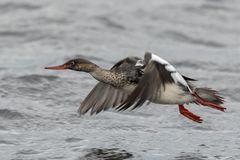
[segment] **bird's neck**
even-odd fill
[[[111,70],[107,70],[102,68],[98,66],[98,67],[95,68],[94,71],[90,72],[89,73],[97,80],[104,83],[111,85],[115,87],[121,87],[122,84],[124,80],[124,78],[123,74],[115,72]]]

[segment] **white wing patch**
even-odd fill
[[[160,63],[164,65],[168,64],[170,63],[160,57],[156,55],[151,53],[152,59],[152,60]]]
[[[171,74],[171,75],[175,83],[180,83],[188,88],[191,93],[192,93],[192,91],[188,85],[186,81],[182,76],[176,69],[176,68],[167,61],[156,55],[151,53],[152,58],[151,60],[155,61],[162,64],[163,65],[164,65],[166,70],[172,73]]]
[[[168,64],[165,66],[166,70],[167,70],[171,72],[176,72],[176,71],[175,67],[170,64]]]
[[[179,82],[179,83],[183,84],[183,85],[188,87],[188,85],[184,78],[177,72],[173,73],[171,73],[171,75],[173,78],[175,82]]]

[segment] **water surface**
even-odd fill
[[[148,160],[240,160],[240,115],[239,99],[240,95],[239,85],[240,57],[239,50],[240,38],[240,2],[236,0],[201,0],[197,1],[189,0],[180,1],[158,0],[147,1],[141,0],[123,1],[111,0],[71,0],[67,1],[51,0],[32,1],[28,0],[19,1],[15,0],[0,0],[0,7],[0,128],[0,160],[7,160],[58,159],[81,160],[121,160],[125,159]],[[60,64],[74,57],[84,57],[107,69],[120,59],[130,55],[142,57],[147,50],[155,53],[173,63],[182,74],[200,80],[196,83],[201,86],[208,86],[220,90],[226,98],[227,111],[224,113],[207,108],[194,105],[187,106],[190,110],[204,118],[204,124],[196,124],[179,115],[177,106],[150,104],[132,112],[121,112],[108,111],[95,116],[79,116],[77,110],[81,102],[97,82],[87,74],[70,71],[53,71],[43,70],[45,66]]]

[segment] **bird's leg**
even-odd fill
[[[206,106],[219,110],[224,112],[226,108],[219,105],[213,103],[205,100],[198,95],[199,94],[194,93],[192,94],[197,100],[197,102],[204,106]]]
[[[202,123],[203,119],[202,121],[201,117],[196,115],[189,111],[181,104],[180,106],[179,104],[179,112],[184,116],[190,119],[191,120],[192,120],[198,123]]]

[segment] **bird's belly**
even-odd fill
[[[166,104],[182,104],[192,102],[194,101],[194,99],[190,92],[187,92],[183,90],[180,86],[173,84],[166,84],[164,90],[164,87],[161,87],[161,89],[158,93],[158,94],[155,99],[151,101],[155,103]]]

